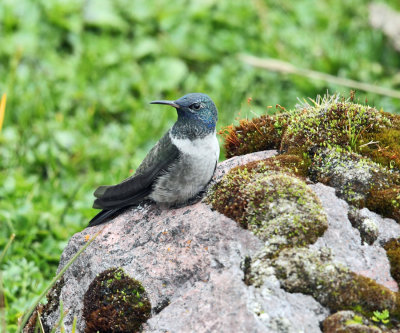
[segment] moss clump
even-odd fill
[[[239,223],[245,228],[247,228],[247,224],[244,218],[245,213],[248,203],[245,194],[244,195],[246,185],[250,182],[254,174],[245,168],[238,168],[233,170],[232,170],[223,177],[220,182],[213,186],[205,201],[211,204],[214,209]]]
[[[234,168],[231,172],[235,172],[236,169],[245,170],[254,173],[264,173],[268,171],[284,172],[299,177],[304,178],[307,176],[309,163],[308,161],[295,155],[284,154],[269,158],[264,160],[256,161],[251,162],[245,165]]]
[[[400,224],[400,185],[396,185],[389,188],[382,189],[372,188],[367,199],[366,206],[370,209],[386,217],[393,218]]]
[[[276,259],[272,261],[272,265],[275,269],[276,275],[280,281],[283,288],[290,292],[298,292],[312,296],[323,305],[328,307],[332,311],[352,309],[368,317],[372,315],[373,311],[382,311],[386,309],[390,312],[391,318],[400,319],[400,311],[398,294],[377,283],[371,279],[354,273],[333,261],[329,252],[322,250],[314,252],[306,248],[299,248],[297,249],[286,249],[282,251]]]
[[[377,327],[366,318],[352,311],[340,311],[326,318],[323,323],[323,332],[326,333],[382,333],[382,330]]]
[[[326,96],[315,101],[311,104],[306,103],[298,106],[295,110],[274,116],[263,116],[250,121],[246,120],[241,121],[239,126],[228,128],[225,132],[225,146],[228,157],[266,149],[278,149],[282,154],[281,161],[289,154],[302,160],[305,168],[301,168],[301,176],[305,177],[309,175],[315,180],[327,184],[336,188],[339,195],[353,205],[360,207],[366,207],[379,213],[386,217],[391,217],[400,222],[400,115],[392,115],[368,106],[357,104],[341,99],[337,96]],[[340,156],[333,156],[331,152],[341,152]],[[313,156],[319,150],[320,156]],[[293,169],[284,171],[293,173]],[[330,153],[320,153],[324,150]],[[310,163],[311,158],[315,164]],[[267,166],[271,169],[272,165]]]
[[[84,308],[83,313],[86,323],[86,327],[85,332],[138,332],[142,324],[150,318],[151,310],[151,305],[146,292],[141,283],[125,274],[123,270],[119,268],[115,268],[104,271],[93,280],[84,296]]]
[[[359,208],[366,207],[386,217],[390,217],[400,222],[400,174],[372,161],[368,158],[352,152],[344,151],[340,149],[323,149],[319,148],[313,150],[309,172],[311,180],[322,182],[336,189],[336,194],[351,204]]]
[[[286,118],[288,117],[281,113],[281,115],[273,116],[264,115],[252,120],[243,119],[238,126],[229,126],[221,131],[225,138],[224,148],[225,148],[227,158],[234,156],[244,155],[248,153],[270,149],[279,149],[282,134],[286,126]]]
[[[330,147],[337,146],[356,151],[359,145],[359,141],[365,133],[378,132],[390,122],[384,114],[373,108],[366,106],[343,101],[338,101],[338,97],[333,96],[312,105],[306,104],[301,106],[293,112],[288,124],[287,128],[283,136],[280,149],[285,152],[292,153],[306,152],[313,147]]]
[[[302,180],[283,173],[273,173],[266,175],[260,175],[246,186],[246,190],[248,201],[248,205],[246,210],[245,219],[249,229],[264,241],[276,236],[286,237],[286,243],[290,245],[302,246],[314,243],[324,232],[327,228],[327,219],[322,207],[317,197],[307,186]]]
[[[314,243],[323,233],[327,228],[327,220],[322,207],[317,197],[301,179],[286,174],[268,170],[270,163],[264,161],[260,164],[250,166],[250,171],[245,168],[236,168],[223,177],[221,181],[214,188],[208,200],[216,210],[234,219],[244,227],[249,229],[261,239],[272,244],[275,252],[284,247],[299,246]]]
[[[365,133],[360,139],[359,145],[365,145],[359,148],[360,152],[365,156],[367,156],[378,163],[389,168],[394,168],[398,170],[400,169],[400,116],[387,113],[383,113],[385,118],[389,120],[389,124],[380,130],[367,133]]]
[[[394,278],[399,285],[400,283],[400,239],[390,239],[384,246],[384,250],[385,248],[390,264],[390,271],[393,278],[393,280]]]

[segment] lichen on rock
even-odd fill
[[[377,327],[372,323],[364,317],[352,311],[349,310],[345,311],[340,311],[326,318],[323,323],[323,332],[326,333],[382,333],[382,330]]]
[[[323,149],[319,148],[313,150],[309,172],[310,178],[314,181],[319,181],[335,188],[337,195],[358,208],[367,207],[372,210],[379,212],[384,216],[393,218],[400,222],[400,173],[382,166],[359,154],[338,149]]]
[[[246,167],[236,168],[226,175],[222,179],[213,189],[208,200],[216,210],[236,220],[242,226],[249,229],[262,240],[270,243],[274,251],[284,247],[295,246],[302,246],[313,243],[327,228],[326,216],[316,196],[303,180],[283,172],[269,170],[271,165],[270,161],[263,161],[256,165],[252,164],[249,171]]]
[[[272,261],[272,265],[275,269],[276,274],[285,290],[292,292],[300,292],[306,294],[311,295],[322,304],[326,306],[332,311],[336,311],[350,309],[354,309],[363,314],[369,315],[374,311],[382,311],[386,309],[395,317],[399,317],[400,311],[398,294],[391,291],[385,287],[366,277],[353,273],[343,266],[334,262],[329,250],[313,251],[303,247],[298,249],[286,249],[282,251],[276,259]]]
[[[327,227],[327,223],[326,216],[318,199],[314,193],[308,188],[304,181],[284,173],[272,173],[264,175],[259,174],[246,186],[246,190],[248,197],[248,204],[245,217],[249,229],[257,236],[264,241],[268,240],[274,237],[286,237],[286,245],[297,246],[302,246],[315,242],[319,236],[323,234]]]
[[[151,305],[146,292],[140,282],[130,277],[120,268],[115,268],[106,270],[100,274],[93,280],[84,296],[84,308],[83,313],[86,323],[86,327],[85,332],[122,332],[138,332],[143,324],[150,318],[151,310]]]
[[[359,230],[362,242],[371,245],[377,240],[379,233],[378,227],[373,219],[366,217],[361,215],[359,210],[354,207],[349,208],[348,216],[349,220],[352,224],[353,227]]]

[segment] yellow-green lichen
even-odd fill
[[[366,207],[384,216],[393,218],[400,222],[400,174],[393,170],[386,168],[362,155],[338,149],[320,149],[313,149],[309,171],[310,179],[314,181],[319,181],[335,188],[337,195],[353,205],[357,207]]]
[[[327,228],[327,218],[317,197],[307,186],[304,181],[287,173],[275,171],[277,159],[271,159],[274,161],[266,160],[249,166],[249,170],[244,166],[233,170],[223,177],[221,181],[215,185],[210,194],[208,200],[216,210],[229,217],[234,219],[244,227],[249,229],[260,238],[265,241],[273,242],[279,239],[279,245],[276,249],[293,246],[301,246],[315,242]]]
[[[387,309],[393,318],[400,319],[400,311],[398,294],[390,290],[371,279],[354,273],[337,263],[333,261],[329,252],[323,250],[315,251],[305,248],[300,248],[296,249],[286,249],[280,252],[279,256],[270,263],[275,269],[276,275],[280,281],[283,288],[290,292],[298,292],[312,296],[323,305],[328,307],[332,311],[346,310],[347,309],[354,310],[368,317],[372,315],[374,311],[383,311]],[[254,271],[255,267],[250,269]]]
[[[327,219],[319,200],[313,192],[307,186],[304,181],[283,173],[270,173],[266,175],[257,174],[253,179],[246,187],[248,205],[246,211],[245,217],[248,228],[260,238],[265,241],[277,236],[286,238],[286,245],[297,246],[301,246],[314,243],[324,232],[327,228]]]

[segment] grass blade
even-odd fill
[[[21,323],[17,329],[17,333],[22,333],[22,331],[24,327],[28,321],[31,315],[41,300],[48,292],[51,288],[58,280],[80,255],[100,234],[104,229],[106,227],[104,227],[99,231],[80,249],[68,262],[62,269],[52,280],[42,293],[40,294],[36,300],[23,317]]]
[[[0,256],[0,266],[2,262],[8,249],[13,241],[15,237],[15,236],[14,232],[10,237],[10,238],[3,251]]]
[[[0,102],[0,132],[1,132],[4,119],[6,103],[7,96],[5,95],[7,94],[3,94],[3,95]]]
[[[5,300],[3,282],[2,277],[2,273],[0,270],[0,331],[2,332],[6,332],[6,328],[5,309]]]
[[[75,315],[73,319],[72,329],[71,333],[75,333],[76,332],[77,318]]]

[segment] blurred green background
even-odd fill
[[[174,0],[17,0],[0,0],[0,94],[7,93],[8,99],[3,130],[0,134],[0,250],[4,247],[11,234],[15,233],[16,237],[1,266],[5,291],[7,329],[15,331],[18,318],[55,274],[60,255],[70,236],[84,228],[95,213],[91,208],[93,191],[98,185],[115,183],[127,177],[138,165],[149,149],[174,122],[177,114],[171,109],[148,105],[152,99],[175,99],[189,92],[203,92],[209,94],[218,106],[220,118],[218,129],[235,121],[237,117],[249,117],[274,110],[277,103],[289,109],[297,103],[297,98],[312,97],[330,91],[349,95],[349,88],[311,81],[301,77],[256,69],[242,63],[236,55],[243,53],[285,60],[298,67],[311,69],[395,89],[400,87],[400,57],[382,33],[371,28],[368,23],[368,2],[364,0],[287,1],[269,0],[208,0],[196,1]],[[355,95],[362,102],[367,96],[369,104],[391,112],[400,110],[400,100],[359,92]],[[399,0],[384,1],[400,11]],[[246,102],[252,97],[251,106]]]

